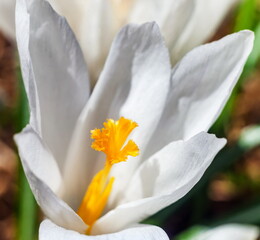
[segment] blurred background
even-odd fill
[[[244,29],[252,29],[256,35],[255,47],[247,62],[242,75],[229,101],[222,114],[210,131],[220,137],[228,138],[228,144],[218,155],[201,180],[190,193],[176,203],[160,212],[144,222],[155,224],[163,228],[171,238],[181,240],[188,239],[196,232],[207,227],[212,227],[227,223],[241,223],[252,224],[260,226],[260,0],[245,0],[229,13],[213,38],[207,41],[214,41],[228,34]],[[37,239],[38,224],[41,218],[41,214],[33,198],[22,171],[12,136],[23,128],[28,120],[28,112],[19,67],[15,43],[11,41],[0,32],[0,240],[11,240],[15,239],[28,240]]]

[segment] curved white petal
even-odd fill
[[[15,39],[15,0],[0,0],[0,31],[1,31],[8,37],[13,40]]]
[[[162,150],[155,154],[141,165],[132,178],[129,184],[125,189],[125,196],[122,203],[99,219],[94,226],[93,233],[113,232],[128,226],[128,225],[142,220],[162,209],[183,197],[199,180],[218,152],[222,148],[226,142],[224,139],[218,139],[213,135],[202,132],[190,139],[191,140],[173,142],[163,148]],[[120,181],[119,178],[114,181]],[[108,224],[113,222],[112,226]]]
[[[133,25],[129,25],[122,29],[114,41],[111,51],[101,76],[88,103],[79,120],[72,144],[66,168],[67,170],[65,178],[67,188],[66,193],[70,199],[66,200],[70,203],[75,202],[72,206],[77,207],[82,199],[72,199],[71,196],[82,196],[90,180],[98,169],[104,164],[105,156],[96,152],[90,148],[91,142],[89,133],[91,129],[102,127],[103,122],[108,118],[118,119],[121,116],[134,120],[139,124],[138,130],[131,136],[143,150],[154,128],[157,124],[165,102],[170,81],[170,66],[168,53],[162,39],[157,25],[153,23],[149,23],[139,26]],[[131,172],[139,163],[137,157],[122,165],[127,165],[127,171],[131,176]],[[78,176],[71,180],[73,174]],[[122,178],[122,185],[126,182]],[[129,176],[125,174],[126,180]],[[101,155],[101,160],[97,159]]]
[[[111,2],[106,0],[74,0],[73,2],[69,0],[48,0],[53,5],[54,9],[58,11],[61,15],[65,16],[74,32],[78,40],[84,55],[86,61],[90,76],[91,81],[93,87],[96,82],[103,67],[111,45],[113,39],[119,29],[117,19],[112,6]],[[71,10],[73,7],[73,11]]]
[[[42,141],[42,140],[39,136],[33,129],[29,124],[23,130],[21,133],[15,135],[15,140],[19,150],[19,153],[27,163],[28,166],[38,178],[46,184],[53,191],[57,193],[62,183],[62,177],[57,163],[48,149]]]
[[[62,180],[56,163],[50,154],[44,146],[41,139],[33,129],[29,125],[22,133],[15,136],[15,139],[19,150],[19,154],[21,158],[24,170],[33,193],[35,197],[38,204],[39,204],[45,215],[58,225],[84,233],[87,228],[85,224],[77,214],[64,202],[55,195],[53,191],[57,190]]]
[[[122,1],[112,0],[76,0],[72,2],[68,0],[48,0],[59,13],[67,18],[70,25],[75,33],[83,51],[91,75],[92,87],[97,80],[103,66],[114,36],[119,29],[125,24],[130,23],[134,23],[141,24],[148,21],[156,21],[159,25],[168,47],[171,51],[172,64],[174,64],[186,53],[194,47],[203,43],[213,34],[227,13],[238,0],[178,0],[174,1],[170,0],[126,0]],[[70,10],[73,6],[73,11]]]
[[[164,0],[160,1],[152,0],[135,0],[129,14],[128,21],[135,23],[142,23],[148,21],[156,21],[160,27],[162,34],[165,38],[167,45],[171,52],[172,64],[174,64],[185,54],[193,48],[205,42],[212,36],[229,11],[239,0],[222,0],[218,1],[214,0],[178,0],[174,1],[170,0]]]
[[[170,46],[171,50],[172,63],[174,64],[181,58],[189,51],[195,47],[207,41],[214,33],[227,14],[230,9],[234,6],[234,4],[239,2],[239,0],[192,0],[194,7],[187,24],[183,28],[181,35],[175,43]]]
[[[176,45],[178,41],[181,37],[186,27],[189,26],[189,22],[192,15],[196,8],[195,0],[178,0],[174,1],[170,0],[163,0],[159,1],[155,0],[138,0],[132,1],[133,5],[130,11],[129,16],[127,21],[140,24],[144,22],[151,21],[155,21],[159,26],[163,36],[164,36],[167,46],[171,50]]]
[[[260,231],[258,227],[249,225],[235,224],[227,224],[212,229],[198,235],[195,235],[197,236],[191,239],[194,240],[230,240],[257,240],[260,235]]]
[[[232,91],[232,90],[242,71],[246,60],[252,49],[254,37],[253,33],[249,31],[243,31],[227,36],[220,40],[209,44],[204,45],[194,49],[185,56],[173,70],[171,90],[169,91],[167,103],[163,115],[147,149],[145,155],[148,156],[157,151],[170,142],[181,139],[187,139],[201,131],[207,131],[217,118],[221,112]]]
[[[110,5],[109,1],[103,0],[88,0],[86,4],[82,22],[79,28],[77,36],[79,36],[79,42],[82,48],[90,74],[92,86],[94,86],[99,77],[100,73],[102,70],[106,59],[109,52],[110,47],[114,37],[119,29],[116,28],[116,24],[113,11]]]
[[[58,226],[54,224],[49,220],[46,220],[41,223],[39,233],[39,240],[96,240],[169,240],[169,239],[164,231],[158,227],[149,225],[138,225],[115,233],[95,236],[89,236],[77,233],[73,231],[67,230]]]
[[[55,13],[47,2],[43,0],[28,1],[22,0],[18,0],[16,13],[17,21],[17,39],[24,81],[30,105],[32,122],[33,127],[38,131],[50,149],[62,170],[62,165],[66,157],[66,151],[77,119],[88,99],[89,93],[89,85],[87,72],[81,51],[75,38],[66,21]]]
[[[30,123],[37,132],[40,132],[40,121],[39,102],[37,90],[33,72],[33,68],[29,51],[30,25],[30,17],[27,11],[27,5],[26,1],[22,0],[17,0],[16,7],[16,22],[18,23],[16,29],[16,35],[19,55],[21,68],[23,77],[24,84],[28,99],[30,108]]]
[[[80,23],[82,20],[84,13],[85,10],[86,12],[85,6],[86,8],[86,2],[88,2],[88,0],[87,1],[83,0],[75,0],[72,2],[69,0],[47,0],[51,5],[56,12],[60,15],[65,17],[70,25],[74,32],[74,33],[78,31]],[[73,8],[73,11],[70,10]]]

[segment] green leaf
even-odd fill
[[[194,226],[192,227],[178,235],[178,236],[173,239],[175,240],[192,240],[194,237],[208,229],[207,227],[203,226]]]

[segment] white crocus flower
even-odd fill
[[[127,23],[133,23],[140,24],[149,21],[156,21],[159,26],[166,41],[166,44],[169,49],[172,62],[174,64],[186,53],[193,48],[203,43],[209,39],[215,31],[233,5],[240,0],[72,0],[48,0],[57,12],[66,17],[78,40],[84,55],[89,70],[92,87],[97,79],[107,57],[111,44],[114,37],[121,27]],[[15,0],[0,0],[0,28],[9,35],[14,36],[14,27],[13,20]]]
[[[218,116],[240,75],[253,44],[253,32],[244,31],[228,36],[217,42],[199,47],[190,52],[172,69],[168,52],[158,27],[154,22],[141,25],[129,25],[123,28],[115,38],[100,78],[91,94],[88,75],[80,48],[66,21],[54,12],[48,3],[43,0],[18,0],[16,14],[17,40],[24,82],[30,106],[30,123],[23,131],[15,137],[26,175],[36,199],[48,219],[40,225],[40,240],[56,239],[168,239],[163,231],[153,226],[134,225],[181,198],[195,185],[220,149],[225,145],[226,141],[206,132]],[[105,154],[92,150],[91,143],[94,149],[105,152],[107,158],[106,163],[111,165],[109,171],[101,170],[104,165]],[[120,119],[118,123],[108,120],[102,132],[97,129],[109,118]],[[131,140],[124,146],[123,141],[132,130]],[[97,190],[92,194],[84,194],[92,190],[95,185]],[[90,237],[83,234],[87,232],[97,237]],[[92,137],[95,141],[90,140],[90,132],[93,128]],[[123,163],[127,155],[133,156]]]
[[[192,240],[255,240],[259,239],[260,235],[260,232],[258,227],[249,225],[235,224],[225,224],[227,225],[222,225],[207,231],[200,233],[193,238],[190,239]]]

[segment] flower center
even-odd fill
[[[122,162],[127,160],[128,156],[137,156],[139,153],[139,149],[134,141],[130,140],[125,144],[126,141],[129,135],[138,124],[128,119],[122,117],[117,121],[110,119],[103,123],[104,128],[91,130],[91,138],[94,139],[91,147],[97,151],[103,151],[106,155],[106,160],[104,168],[97,173],[93,178],[86,192],[78,211],[79,215],[89,227],[87,230],[86,234],[90,234],[92,228],[95,222],[101,215],[105,207],[112,189],[115,178],[111,176],[109,179],[109,174],[112,166],[117,163]]]

